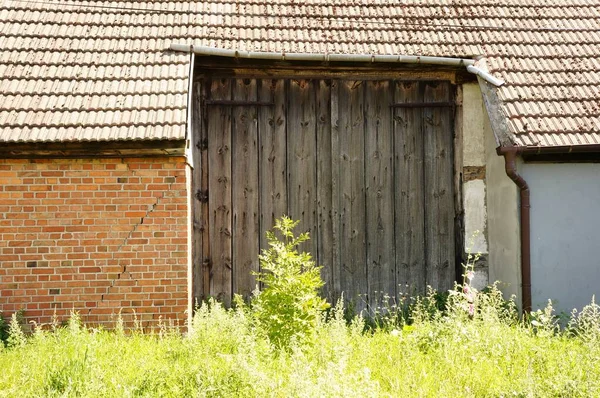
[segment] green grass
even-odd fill
[[[249,307],[227,310],[214,303],[201,307],[196,313],[192,327],[186,336],[166,326],[152,335],[133,330],[125,333],[118,323],[114,332],[82,328],[75,316],[67,326],[43,331],[39,329],[25,340],[20,336],[14,337],[6,348],[0,349],[0,396],[20,397],[47,396],[124,397],[371,397],[389,396],[432,397],[582,397],[600,396],[600,337],[598,307],[594,304],[565,330],[557,329],[553,319],[542,312],[535,313],[533,322],[519,320],[511,308],[499,300],[497,291],[476,295],[474,315],[465,310],[462,289],[450,297],[446,310],[438,310],[425,299],[412,307],[410,318],[382,316],[373,328],[366,328],[359,317],[347,323],[339,306],[315,326],[314,339],[285,349],[274,347],[254,319]]]

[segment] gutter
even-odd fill
[[[199,55],[210,56],[217,56],[233,58],[258,59],[281,61],[302,61],[325,62],[350,62],[395,63],[419,64],[452,66],[459,67],[464,66],[469,73],[475,74],[494,86],[498,87],[504,84],[503,80],[496,78],[487,72],[475,66],[475,60],[471,59],[424,56],[402,55],[347,54],[300,53],[257,52],[225,49],[211,47],[172,43],[169,48],[173,51],[194,53]]]

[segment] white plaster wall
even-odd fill
[[[468,253],[488,253],[488,246],[486,238],[487,211],[486,206],[486,185],[484,180],[477,179],[463,183],[463,191],[465,214],[465,251]]]
[[[591,301],[592,295],[600,302],[600,164],[575,164],[529,163],[524,165],[523,175],[528,183],[531,193],[531,240],[532,304],[534,308],[543,308],[551,298],[557,312],[569,312],[574,308],[580,309]]]
[[[506,298],[515,295],[518,306],[521,306],[521,302],[520,245],[519,196],[518,188],[511,179],[506,176],[504,158],[496,154],[496,143],[487,114],[484,114],[484,128],[486,152],[486,173],[487,233],[489,245],[489,279],[491,283],[497,281]]]
[[[463,167],[472,167],[484,169],[486,165],[486,156],[484,122],[484,114],[485,110],[480,89],[478,83],[469,83],[462,86],[463,116],[462,130],[463,140]],[[464,239],[464,253],[482,254],[482,258],[487,258],[488,250],[487,231],[486,182],[482,174],[481,178],[465,181],[462,186],[465,234]],[[488,267],[486,263],[479,262],[475,270],[475,277],[471,284],[480,290],[489,284],[488,273]]]
[[[484,167],[486,164],[484,138],[484,106],[478,83],[463,84],[463,166],[469,166]],[[463,201],[465,229],[465,252],[487,254],[488,252],[486,233],[487,214],[485,192],[487,183],[482,179],[467,181],[463,184]]]
[[[477,82],[469,83],[463,85],[463,162],[465,166],[482,166],[486,165],[484,126],[484,115],[485,111],[481,91]]]

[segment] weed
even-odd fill
[[[595,301],[595,296],[593,296],[590,304],[585,306],[579,314],[577,310],[573,310],[570,321],[568,325],[568,332],[581,338],[586,341],[594,343],[600,342],[600,306]]]
[[[320,317],[319,313],[327,308],[328,304],[318,295],[319,289],[324,285],[320,275],[320,270],[307,252],[299,253],[297,249],[298,245],[309,239],[308,233],[303,233],[296,237],[293,233],[293,229],[297,226],[298,222],[285,217],[277,220],[274,228],[281,234],[282,238],[278,238],[274,232],[268,232],[266,236],[271,249],[265,250],[260,256],[261,272],[257,273],[257,280],[265,285],[262,292],[256,292],[252,300],[253,315],[272,343],[279,347],[289,347],[293,341],[302,343],[312,340],[314,330]]]
[[[23,330],[19,321],[17,313],[16,312],[12,314],[8,332],[9,335],[7,339],[7,343],[9,347],[23,347],[26,343],[26,338]]]

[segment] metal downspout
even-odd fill
[[[521,270],[522,306],[524,314],[530,312],[532,308],[531,273],[530,209],[530,191],[527,183],[522,176],[517,173],[516,168],[516,156],[523,151],[518,147],[498,147],[497,150],[498,155],[503,156],[505,161],[505,170],[508,177],[516,184],[520,191],[520,227],[521,249]]]

